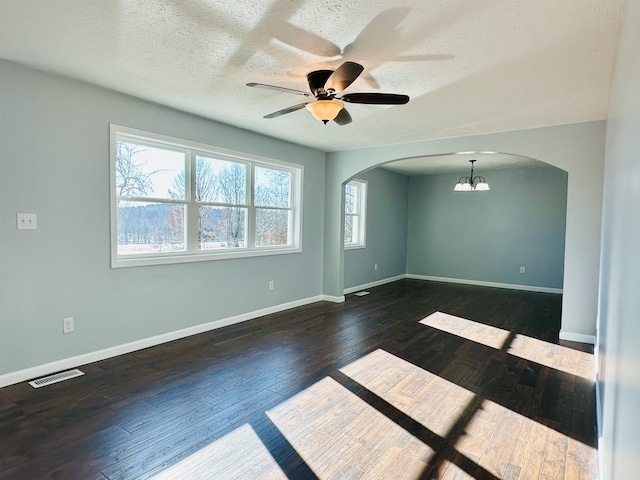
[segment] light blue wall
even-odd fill
[[[320,295],[322,291],[323,219],[325,155],[317,151],[203,119],[80,82],[46,74],[0,60],[0,375],[7,373],[248,312]],[[225,148],[305,165],[303,253],[253,258],[118,269],[110,269],[109,204],[109,122]],[[38,230],[16,230],[16,213],[37,213]],[[62,335],[62,317],[75,316],[76,332]],[[267,290],[268,280],[274,280],[276,288],[271,292]]]
[[[555,167],[481,172],[490,183],[491,190],[487,192],[453,192],[453,186],[460,176],[456,174],[448,174],[411,177],[409,195],[407,273],[420,275],[561,289],[563,280],[564,245],[566,213],[567,173]],[[519,274],[520,265],[525,267],[525,274]],[[481,165],[477,165],[476,170],[481,171]]]
[[[408,176],[377,168],[357,176],[357,178],[368,182],[367,189],[367,217],[366,248],[345,250],[344,284],[346,289],[406,274],[407,236],[407,216]],[[374,270],[374,264],[378,264],[378,271]]]
[[[623,480],[639,478],[640,466],[640,417],[638,410],[640,403],[640,48],[640,2],[631,0],[626,2],[624,20],[618,47],[607,128],[603,216],[599,314],[598,358],[599,362],[599,397],[602,403],[600,448],[603,460],[601,480]]]

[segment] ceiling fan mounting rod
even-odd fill
[[[310,89],[315,96],[327,95],[327,91],[325,89],[325,85],[327,81],[334,71],[332,70],[316,70],[318,71],[313,71],[307,74],[307,78]]]

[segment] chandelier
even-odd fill
[[[454,191],[486,191],[490,190],[489,186],[484,177],[480,176],[474,176],[474,162],[477,160],[468,160],[471,164],[471,172],[470,176],[465,177],[461,177],[458,182],[454,187]]]

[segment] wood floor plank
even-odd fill
[[[386,477],[387,470],[392,464],[402,451],[400,448],[392,445],[382,451],[380,456],[377,459],[365,473],[362,478],[368,480],[377,480],[391,477]]]
[[[544,459],[540,476],[540,480],[556,480],[565,478],[566,468],[566,460],[568,448],[568,438],[565,436],[555,431],[550,431],[548,436]]]
[[[392,449],[393,439],[394,425],[387,419],[378,416],[378,424],[372,422],[372,428],[370,429],[371,437],[366,441],[365,448],[362,448],[350,458],[349,463],[357,469],[364,472],[364,476],[372,476],[375,470],[385,469],[387,464],[384,459],[388,454],[388,450]]]
[[[494,410],[500,409],[496,404],[485,402],[478,413],[472,417],[465,427],[464,433],[456,443],[456,449],[460,452],[470,457],[480,458],[492,437],[495,430],[497,429],[500,416],[495,414],[482,414],[493,407]]]
[[[411,480],[422,477],[423,472],[427,471],[427,464],[401,452],[393,458],[389,465],[384,471],[381,476],[381,478],[390,479],[407,480]]]
[[[568,443],[565,478],[569,479],[578,478],[576,479],[595,480],[598,478],[598,470],[597,459],[593,448],[573,438],[569,438]]]
[[[499,478],[503,478],[505,474],[505,470],[513,452],[514,442],[517,442],[521,436],[524,425],[519,416],[515,413],[505,408],[500,420],[485,450],[479,460],[480,465]]]

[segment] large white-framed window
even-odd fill
[[[358,180],[354,179],[344,186],[345,207],[344,214],[344,245],[345,249],[366,248],[366,214],[367,192],[367,182],[363,180]]]
[[[237,152],[117,125],[110,124],[111,266],[118,267],[163,264],[300,252],[301,243],[303,166]]]

